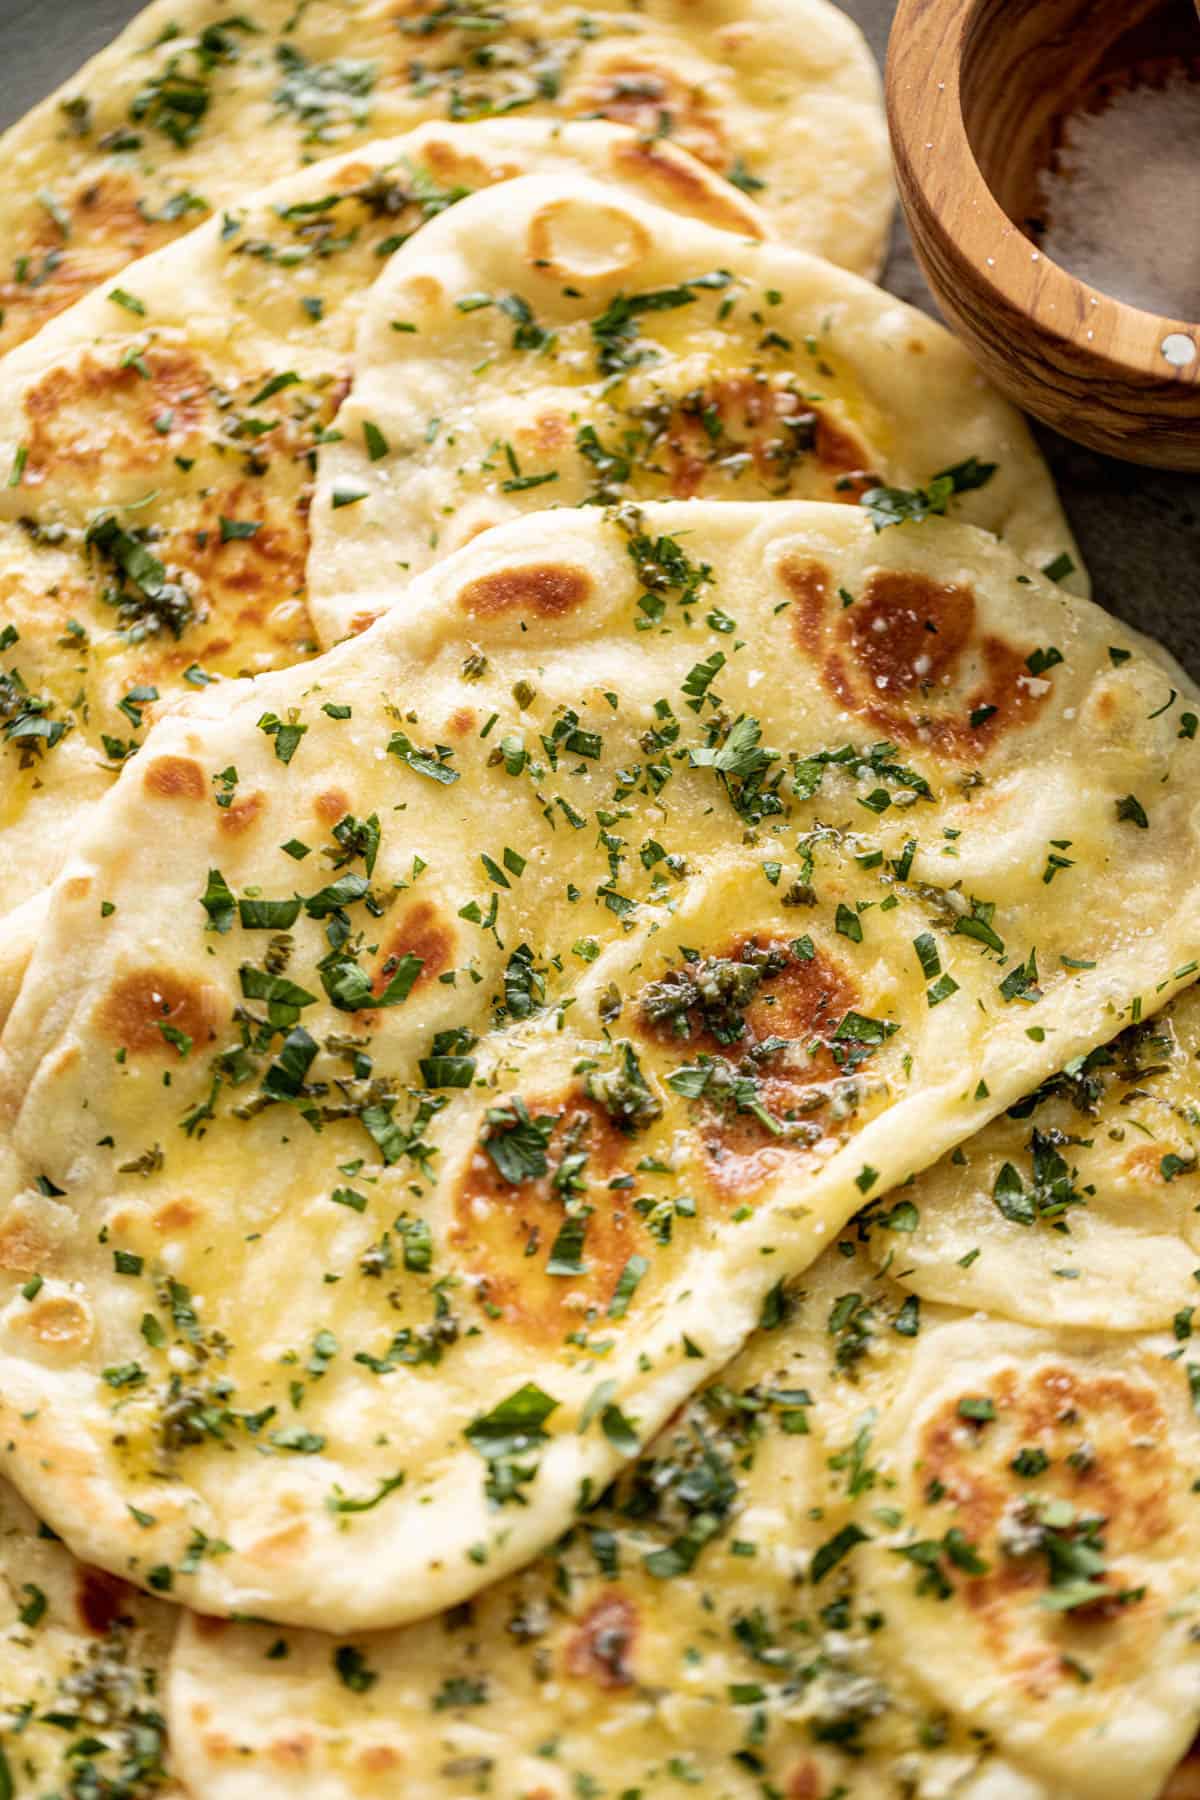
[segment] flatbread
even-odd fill
[[[523,4],[521,0],[469,0],[461,7],[430,0],[262,0],[232,10],[221,0],[155,0],[114,42],[0,139],[8,179],[0,209],[0,348],[9,348],[129,262],[243,201],[247,193],[329,152],[404,132],[424,122],[469,122],[517,113],[555,119],[608,116],[650,140],[669,139],[759,197],[783,236],[870,275],[881,265],[893,200],[879,79],[871,53],[854,24],[826,0],[651,0],[646,4]]]
[[[1054,1078],[1036,1096],[955,1152],[955,1158],[923,1178],[919,1220],[904,1246],[901,1280],[914,1293],[1032,1323],[1124,1331],[1167,1329],[1178,1318],[1186,1327],[1198,1303],[1200,1123],[1196,1073],[1200,1052],[1200,993],[1193,986],[1162,1012]]]
[[[850,1522],[874,1535],[915,1414],[897,1395],[938,1389],[927,1371],[941,1361],[971,1401],[986,1396],[988,1367],[1034,1349],[1039,1360],[1002,1384],[1007,1404],[1033,1393],[1020,1476],[997,1427],[976,1416],[951,1432],[978,1482],[979,1451],[1003,1464],[1001,1492],[1016,1507],[1047,1489],[1040,1456],[1059,1452],[1058,1491],[1073,1505],[1106,1513],[1106,1547],[1128,1583],[1140,1582],[1144,1537],[1163,1528],[1157,1506],[1177,1507],[1198,1460],[1195,1417],[1179,1418],[1180,1384],[1193,1361],[1195,1097],[1200,990],[1194,987],[977,1134],[901,1192],[864,1211],[804,1280],[799,1317],[753,1343],[651,1448],[645,1463],[556,1552],[477,1600],[472,1613],[357,1641],[371,1683],[357,1692],[337,1676],[337,1643],[318,1634],[289,1637],[281,1660],[278,1633],[190,1621],[171,1669],[172,1726],[193,1782],[213,1800],[239,1800],[290,1749],[287,1794],[450,1793],[487,1773],[493,1794],[568,1793],[576,1769],[652,1794],[678,1781],[669,1759],[692,1755],[712,1791],[757,1796],[762,1778],[822,1795],[842,1781],[857,1800],[909,1790],[986,1794],[1190,1799],[1197,1763],[1188,1758],[1163,1790],[1166,1771],[1200,1718],[1191,1628],[1198,1584],[1194,1540],[1156,1572],[1151,1623],[1138,1605],[1053,1616],[1023,1582],[975,1607],[1002,1650],[984,1657],[991,1718],[978,1720],[961,1671],[965,1639],[957,1609],[947,1638],[955,1666],[926,1681],[902,1654],[892,1598],[886,1637],[854,1626],[879,1601],[859,1551],[811,1589],[812,1553]],[[644,1558],[673,1544],[716,1493],[724,1498],[715,1541],[671,1579],[650,1576]],[[837,1720],[856,1743],[853,1763],[812,1739],[819,1701],[859,1700]],[[730,1479],[697,1483],[689,1507],[670,1504],[709,1450]],[[789,1645],[786,1623],[805,1617],[804,1656],[774,1670],[761,1653]],[[854,1466],[865,1483],[847,1512],[846,1475],[827,1469],[866,1428]],[[1171,1721],[1149,1696],[1173,1658],[1181,1681]],[[852,1584],[849,1616],[827,1629],[818,1609],[845,1604],[836,1580]],[[915,1657],[922,1657],[928,1610],[946,1611],[933,1592],[915,1617]],[[753,1728],[761,1768],[742,1771],[731,1761]],[[1022,1176],[1022,1200],[996,1178],[1006,1164]],[[1153,1391],[1165,1392],[1170,1431],[1144,1429],[1161,1415]],[[1025,1634],[1019,1662],[1006,1654],[1011,1621]],[[1147,1464],[1166,1452],[1179,1473],[1162,1480]],[[1007,1681],[1022,1703],[1018,1732],[1001,1690]],[[986,1759],[970,1734],[983,1723],[995,1739]],[[1076,1709],[1083,1668],[1096,1709]],[[767,1702],[765,1749],[754,1710]],[[549,1774],[537,1751],[557,1745]],[[1076,1639],[1079,1668],[1061,1664]],[[1094,1693],[1097,1666],[1112,1685]]]
[[[402,607],[316,665],[208,695],[163,722],[105,802],[64,876],[4,1039],[2,1101],[12,1160],[0,1222],[0,1439],[11,1475],[80,1553],[136,1581],[170,1564],[179,1597],[199,1606],[357,1631],[450,1606],[542,1549],[699,1382],[738,1350],[778,1281],[804,1267],[852,1211],[944,1153],[1051,1072],[1161,1004],[1194,973],[1200,902],[1194,876],[1200,746],[1155,664],[1109,652],[1113,621],[1037,576],[987,535],[937,519],[877,535],[862,509],[777,502],[552,512],[497,531],[413,584]],[[1050,888],[1042,871],[1062,839],[1074,867]]]
[[[180,1613],[104,1572],[78,1564],[7,1484],[0,1483],[0,1789],[12,1800],[49,1796],[119,1795],[124,1800],[184,1800],[170,1770],[163,1685],[166,1656]]]
[[[1035,1329],[912,1298],[876,1270],[862,1233],[852,1228],[789,1294],[791,1316],[757,1337],[662,1433],[610,1494],[535,1564],[452,1613],[396,1632],[345,1639],[189,1618],[174,1649],[168,1686],[170,1722],[183,1774],[207,1800],[378,1796],[436,1800],[483,1792],[499,1800],[570,1800],[579,1793],[675,1795],[689,1787],[720,1800],[761,1800],[762,1794],[861,1800],[1156,1800],[1200,1719],[1200,1519],[1192,1487],[1200,1457],[1200,1431],[1170,1334],[1116,1336]]]
[[[363,312],[354,389],[338,416],[338,440],[321,448],[309,583],[315,619],[326,643],[357,629],[386,603],[398,573],[416,571],[503,520],[544,507],[672,500],[872,499],[879,522],[935,506],[1000,534],[1017,552],[1079,584],[1078,555],[1048,472],[1019,413],[998,396],[948,331],[889,294],[781,242],[731,244],[726,237],[590,182],[545,176],[507,187],[502,210],[486,195],[433,222],[392,260]]]
[[[503,119],[470,126],[435,125],[319,163],[278,183],[138,264],[61,316],[7,360],[0,413],[0,610],[0,916],[33,897],[0,949],[0,1018],[8,1008],[44,912],[44,889],[69,851],[83,812],[105,792],[157,707],[209,680],[290,665],[318,647],[304,591],[312,458],[350,378],[355,327],[361,305],[393,246],[464,193],[534,168],[581,170],[698,212],[710,222],[753,234],[767,228],[751,202],[670,145],[646,146],[618,125]]]

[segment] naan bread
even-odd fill
[[[55,1795],[66,1799],[183,1800],[169,1770],[163,1682],[167,1651],[180,1614],[104,1572],[78,1564],[7,1485],[0,1482],[0,1792],[12,1800]]]
[[[1200,1248],[1197,1170],[1200,1165],[1200,991],[1192,986],[1163,1012],[1076,1062],[1032,1098],[955,1152],[954,1158],[923,1178],[919,1223],[904,1244],[902,1280],[920,1296],[1001,1314],[1028,1323],[1127,1331],[1165,1329],[1178,1319],[1186,1325],[1200,1301],[1197,1285]]]
[[[295,663],[318,647],[304,592],[310,486],[315,450],[349,381],[355,326],[364,299],[394,246],[465,193],[532,169],[585,170],[612,185],[696,209],[707,222],[750,234],[766,230],[756,207],[682,153],[666,145],[645,146],[621,126],[505,119],[469,126],[434,125],[306,168],[135,266],[64,314],[7,360],[0,412],[0,591],[0,916],[30,900],[0,946],[0,1018],[6,1011],[44,915],[44,889],[70,849],[81,819],[141,739],[154,707],[207,681]]]
[[[669,499],[758,500],[785,498],[856,501],[870,495],[880,522],[934,507],[1001,534],[1016,551],[1061,576],[1075,573],[1074,546],[1051,481],[1020,414],[997,395],[946,329],[865,281],[781,243],[741,243],[590,181],[546,176],[508,187],[502,209],[486,195],[433,222],[396,255],[370,296],[359,332],[355,387],[338,416],[339,439],[321,448],[309,578],[315,619],[326,643],[357,629],[386,603],[399,571],[418,570],[506,518],[540,508]]]
[[[329,152],[402,132],[427,121],[463,123],[519,113],[559,120],[607,116],[651,141],[670,140],[757,195],[784,237],[870,275],[881,264],[893,199],[879,77],[869,50],[852,22],[824,0],[658,0],[642,4],[532,4],[525,0],[302,0],[254,0],[232,9],[221,0],[155,0],[107,49],[0,139],[7,179],[0,207],[1,347],[8,348],[132,260],[243,201],[248,192]]]
[[[357,1631],[448,1606],[538,1552],[702,1379],[736,1353],[779,1281],[807,1265],[851,1211],[932,1161],[1053,1071],[1161,1004],[1194,972],[1198,745],[1156,665],[1109,649],[1114,622],[1035,575],[987,535],[939,520],[877,534],[860,508],[782,503],[548,513],[501,530],[430,572],[376,628],[313,665],[206,696],[162,723],[108,798],[54,892],[52,915],[4,1037],[3,1105],[12,1161],[0,1223],[0,1438],[12,1475],[81,1554],[137,1581],[170,1564],[178,1596],[199,1606]],[[1064,839],[1073,867],[1050,888],[1042,872]]]
[[[571,1800],[581,1794],[675,1796],[689,1788],[717,1800],[833,1800],[1156,1800],[1200,1719],[1200,1513],[1193,1490],[1200,1446],[1187,1369],[1169,1358],[1172,1337],[1037,1330],[914,1299],[874,1268],[881,1239],[902,1259],[902,1232],[881,1222],[849,1231],[789,1293],[789,1311],[693,1400],[565,1539],[528,1569],[443,1617],[398,1631],[343,1640],[190,1618],[175,1645],[168,1685],[170,1723],[182,1773],[206,1800],[348,1800],[361,1796],[441,1800],[482,1792],[498,1800]]]

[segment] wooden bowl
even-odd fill
[[[1021,227],[1034,211],[1037,178],[1053,153],[1059,121],[1106,81],[1137,66],[1197,57],[1200,29],[1190,0],[899,0],[888,53],[887,100],[899,189],[916,252],[938,305],[997,386],[1023,407],[1074,440],[1127,460],[1169,468],[1200,471],[1200,323],[1141,311],[1087,285],[1045,256]]]

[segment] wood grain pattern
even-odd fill
[[[1172,1776],[1162,1794],[1161,1800],[1200,1800],[1200,1741],[1193,1746]]]
[[[1053,148],[1058,121],[1082,96],[1121,69],[1172,58],[1196,46],[1195,14],[1189,0],[899,0],[889,51],[887,97],[899,188],[918,258],[943,313],[997,385],[1023,407],[1075,440],[1130,461],[1200,471],[1200,322],[1162,318],[1126,305],[1082,283],[1041,253],[1019,224],[1030,219],[1037,173]],[[1172,332],[1191,340],[1197,354],[1185,367],[1173,366],[1162,352],[1163,341]]]

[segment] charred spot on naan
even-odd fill
[[[519,423],[514,430],[514,436],[520,445],[531,452],[549,457],[569,446],[574,441],[575,429],[571,416],[560,408],[541,411],[531,424]]]
[[[630,1659],[637,1632],[638,1616],[634,1602],[621,1589],[614,1588],[605,1591],[595,1600],[575,1626],[565,1644],[562,1661],[567,1675],[607,1690],[630,1686],[635,1679]]]
[[[818,1764],[811,1757],[806,1757],[791,1770],[787,1779],[786,1800],[826,1800],[826,1783]]]
[[[724,171],[734,161],[724,127],[699,84],[687,83],[659,63],[622,56],[609,59],[605,66],[573,86],[564,99],[567,108],[578,116],[599,117],[628,126],[646,140],[669,136],[671,142],[714,169]]]
[[[267,1745],[267,1758],[274,1766],[282,1770],[295,1770],[308,1768],[313,1761],[318,1742],[314,1734],[306,1730],[299,1729],[288,1735],[275,1738]]]
[[[216,634],[207,647],[208,657],[217,661],[232,648],[239,655],[242,646],[264,646],[274,663],[280,654],[290,663],[316,647],[305,598],[305,577],[309,543],[307,513],[301,505],[248,480],[206,497],[196,525],[170,535],[161,554],[172,568],[190,573],[202,597],[206,627]],[[198,653],[194,641],[185,647],[163,649],[166,660],[189,664]]]
[[[651,250],[651,240],[645,227],[631,212],[618,205],[564,196],[542,206],[529,220],[525,255],[530,268],[567,282],[610,281],[637,268]]]
[[[50,1268],[56,1253],[57,1246],[27,1202],[19,1195],[9,1206],[0,1221],[0,1269],[15,1273],[29,1274]]]
[[[293,665],[317,650],[303,586],[308,530],[304,514],[288,501],[250,489],[239,503],[240,486],[206,498],[200,526],[149,537],[149,548],[165,565],[169,581],[186,597],[190,612],[177,629],[152,629],[142,643],[132,676],[144,684],[174,683],[194,664],[213,675],[240,676]],[[222,534],[221,518],[258,527],[251,535]],[[245,506],[242,515],[223,513],[225,505]],[[106,569],[97,568],[97,581],[106,581]],[[253,518],[248,514],[251,498],[256,506]]]
[[[739,935],[698,963],[682,963],[644,990],[639,1005],[640,1026],[645,1035],[661,1045],[686,1045],[689,1053],[750,1055],[771,1038],[786,1037],[807,1042],[820,1039],[860,997],[853,977],[822,953],[799,954],[790,940],[755,933]]]
[[[199,1049],[213,1042],[229,1011],[227,1000],[215,986],[158,968],[133,971],[116,981],[100,1005],[98,1023],[103,1038],[134,1055],[155,1054],[174,1059],[184,1054],[181,1037]]]
[[[478,716],[473,708],[466,706],[458,706],[450,713],[446,720],[445,731],[448,736],[463,738],[473,735],[478,724]]]
[[[247,834],[268,809],[269,803],[267,796],[261,789],[249,793],[237,795],[228,806],[218,809],[218,828],[224,836],[236,838]]]
[[[986,1566],[980,1574],[963,1570],[947,1558],[946,1579],[966,1603],[997,1667],[1007,1665],[1031,1701],[1047,1700],[1079,1679],[1063,1657],[1082,1639],[1093,1678],[1116,1685],[1127,1679],[1164,1605],[1153,1589],[1124,1581],[1121,1558],[1146,1552],[1177,1529],[1176,1497],[1185,1484],[1171,1441],[1171,1424],[1153,1387],[1121,1371],[1084,1369],[1055,1361],[1026,1371],[1010,1364],[971,1392],[949,1398],[922,1424],[913,1474],[925,1497],[927,1523],[943,1518],[962,1532]],[[1101,1591],[1069,1608],[1046,1611],[1036,1601],[1055,1592],[1056,1567],[1069,1560],[1069,1544],[1079,1541],[1102,1547],[1103,1568],[1088,1579]]]
[[[369,1778],[396,1773],[405,1767],[407,1758],[403,1749],[398,1746],[382,1743],[364,1745],[356,1754],[355,1761],[359,1770]]]
[[[119,1622],[133,1622],[136,1591],[128,1583],[105,1571],[89,1565],[80,1565],[76,1570],[75,1608],[81,1624],[86,1631],[97,1638],[107,1636]]]
[[[397,288],[396,302],[409,317],[427,312],[434,314],[447,295],[441,283],[434,275],[418,270],[407,276],[402,285]]]
[[[75,360],[54,365],[24,394],[23,407],[28,420],[23,485],[33,488],[65,473],[94,477],[102,467],[110,473],[150,473],[167,458],[194,446],[208,415],[210,378],[196,355],[185,347],[149,346],[131,361],[105,362],[87,350]]]
[[[336,787],[320,790],[313,800],[313,810],[317,819],[330,830],[344,817],[352,813],[352,806],[350,798],[343,789]]]
[[[959,760],[982,754],[1008,733],[1032,722],[1050,695],[1052,681],[1030,673],[1026,651],[979,627],[974,592],[964,584],[938,581],[914,571],[875,570],[856,596],[836,591],[827,570],[819,563],[786,556],[779,568],[782,582],[793,602],[790,612],[792,637],[800,651],[817,666],[823,686],[838,703],[896,743],[929,747]]]
[[[649,189],[659,202],[675,208],[684,207],[688,213],[720,228],[755,238],[763,237],[762,226],[750,208],[741,204],[730,191],[729,184],[715,182],[698,174],[692,162],[680,155],[669,144],[640,137],[634,141],[614,145],[610,159],[617,178],[626,181],[631,177],[641,186]]]
[[[196,526],[177,536],[172,561],[192,569],[203,582],[206,593],[227,594],[241,599],[263,597],[270,601],[302,590],[309,535],[299,508],[281,501],[253,481],[244,481],[220,493],[209,494]]]
[[[713,1073],[697,1101],[700,1137],[711,1177],[718,1190],[733,1198],[751,1192],[792,1158],[807,1156],[812,1143],[829,1132],[828,1111],[840,1072],[830,1045],[846,1014],[862,1002],[855,977],[809,943],[801,951],[788,940],[753,934],[736,937],[720,952],[693,964],[683,963],[643,990],[639,1005],[639,1030],[658,1045],[685,1049],[689,1061],[709,1059]]]
[[[111,249],[118,267],[181,234],[195,224],[199,215],[210,210],[198,196],[190,196],[193,203],[176,219],[153,217],[145,210],[136,181],[126,172],[112,168],[99,177],[82,185],[76,192],[70,204],[71,245],[86,245],[90,250]]]
[[[455,532],[455,547],[461,549],[494,528],[502,522],[498,517],[489,515],[485,512],[471,518]]]
[[[591,578],[585,571],[568,566],[548,564],[532,564],[477,577],[459,591],[458,606],[472,618],[486,618],[509,614],[526,615],[548,620],[563,617],[584,605],[591,597],[593,586]]]
[[[65,1363],[79,1354],[92,1339],[94,1326],[92,1310],[85,1300],[72,1294],[59,1292],[50,1293],[43,1289],[25,1311],[17,1315],[15,1324],[33,1339],[39,1351],[54,1359]]]
[[[245,1758],[245,1750],[224,1732],[207,1728],[208,1709],[197,1705],[190,1709],[192,1720],[197,1729],[197,1736],[206,1757],[216,1766],[228,1760]]]
[[[14,277],[0,283],[0,352],[4,352],[29,338],[47,322],[92,290],[98,283],[124,266],[126,259],[120,254],[67,252],[56,246],[49,248],[32,245],[27,255],[25,279]]]
[[[672,499],[693,499],[716,479],[737,482],[751,469],[761,486],[777,497],[802,489],[805,497],[852,501],[877,479],[868,469],[869,453],[851,430],[788,388],[777,385],[750,371],[723,376],[676,399],[664,397],[637,409],[650,440],[641,465],[650,471],[659,466],[667,478]]]
[[[190,1229],[204,1217],[204,1211],[198,1204],[183,1196],[178,1196],[166,1202],[155,1210],[151,1221],[155,1233],[160,1236],[171,1236]]]
[[[192,758],[176,755],[159,755],[146,765],[142,776],[144,790],[150,797],[170,801],[204,800],[208,792],[208,783],[203,770]]]
[[[552,1346],[608,1307],[628,1257],[646,1242],[646,1232],[625,1188],[611,1186],[631,1156],[629,1139],[598,1104],[576,1090],[548,1103],[533,1097],[526,1103],[530,1118],[553,1117],[554,1124],[546,1149],[546,1174],[514,1182],[507,1180],[482,1144],[476,1146],[455,1188],[451,1240],[478,1286],[478,1297],[493,1322],[503,1321],[528,1342]],[[586,1184],[587,1219],[577,1274],[547,1274],[547,1263],[567,1215],[566,1194],[555,1182],[565,1158],[582,1154],[587,1160],[578,1180]]]
[[[271,1526],[248,1546],[248,1551],[255,1563],[265,1568],[292,1566],[305,1554],[312,1535],[311,1524],[303,1517],[296,1517],[287,1522]],[[280,1510],[295,1510],[298,1503],[296,1495],[288,1496],[292,1504]]]
[[[815,459],[820,471],[835,477],[828,498],[842,503],[857,504],[863,494],[879,483],[879,474],[869,466],[869,451],[849,426],[817,408]]]
[[[375,994],[382,993],[406,956],[419,958],[422,966],[413,984],[413,992],[430,984],[452,966],[457,939],[455,928],[449,916],[427,901],[421,900],[414,903],[392,929],[386,943],[380,951],[372,984]]]
[[[176,218],[152,217],[140,205],[137,185],[128,173],[111,169],[58,203],[58,210],[69,228],[66,233],[40,198],[31,208],[23,233],[24,249],[14,260],[14,275],[0,286],[0,349],[11,348],[133,259],[145,255],[190,228],[207,209],[201,201]]]
[[[464,153],[460,146],[435,138],[429,138],[421,146],[421,159],[440,186],[444,188],[459,187],[474,191],[521,174],[521,165],[494,157],[486,164],[481,158]]]

